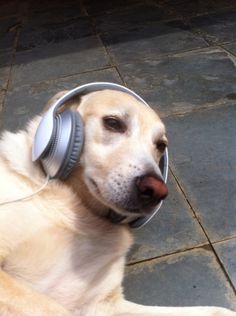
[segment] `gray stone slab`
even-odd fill
[[[142,28],[149,24],[154,23],[158,21],[164,20],[165,16],[165,12],[159,7],[153,3],[151,4],[144,3],[144,4],[137,5],[134,7],[132,6],[127,8],[122,6],[122,10],[117,11],[111,14],[105,14],[94,17],[95,24],[98,31],[104,33],[113,33],[117,34],[121,31],[134,30],[138,28]]]
[[[33,13],[27,20],[23,26],[20,33],[17,46],[17,51],[18,51],[36,48],[47,45],[53,43],[58,43],[63,42],[67,40],[71,40],[93,35],[92,25],[89,17],[81,17],[81,12],[72,6],[68,8],[56,8],[46,11]]]
[[[10,17],[12,18],[1,19],[0,22],[0,39],[1,37],[0,46],[0,51],[3,50],[12,50],[14,45],[14,42],[17,30],[20,25],[20,23],[19,19],[15,17]]]
[[[3,103],[5,95],[5,91],[0,91],[0,122],[1,120],[1,112],[3,107]],[[1,121],[0,123],[0,129],[1,127]]]
[[[9,80],[9,76],[12,59],[12,54],[10,53],[4,52],[6,53],[0,53],[0,90],[5,89],[6,89],[8,80]]]
[[[109,81],[121,83],[120,77],[114,68],[104,70],[91,72],[50,81],[46,82],[37,83],[33,85],[25,85],[20,87],[16,87],[12,90],[9,90],[7,95],[3,113],[2,114],[2,129],[7,129],[13,131],[24,128],[25,124],[35,115],[40,113],[47,102],[53,95],[60,91],[70,89],[82,84],[95,81]]]
[[[228,1],[222,0],[206,0],[208,1],[202,0],[195,1],[177,0],[169,0],[165,1],[164,2],[164,6],[171,11],[174,15],[178,17],[182,17],[184,19],[195,16],[202,15],[210,13],[217,12],[224,10],[227,8],[235,8],[236,4],[235,0],[226,0]]]
[[[210,305],[223,306],[236,309],[236,302],[235,295],[213,254],[208,248],[203,249],[197,249],[183,253],[169,256],[159,259],[134,265],[127,268],[125,281],[124,284],[126,297],[130,300],[147,305],[172,306]]]
[[[209,42],[215,44],[234,41],[236,40],[236,31],[235,33],[236,25],[236,10],[229,9],[228,11],[210,15],[196,18],[192,19],[191,24],[200,31]]]
[[[142,5],[145,1],[145,4],[148,4],[152,1],[134,0],[114,0],[109,2],[105,0],[96,1],[90,0],[85,0],[83,2],[85,6],[88,13],[92,15],[102,14],[107,13],[113,13],[120,10],[124,10],[126,8],[133,8],[140,4]]]
[[[168,181],[169,196],[159,211],[151,221],[144,227],[138,230],[134,230],[135,236],[135,243],[130,252],[128,258],[128,262],[135,262],[160,256],[181,250],[194,247],[207,242],[206,238],[188,206],[175,181],[172,175],[170,174]]]
[[[47,1],[49,0],[41,0],[40,2],[34,1],[30,1],[29,4],[29,11],[32,12],[39,13],[45,11],[49,11],[57,9],[62,9],[66,10],[72,8],[77,12],[77,14],[83,15],[84,13],[82,9],[82,6],[80,1],[74,0],[67,0],[63,1],[53,0]]]
[[[3,1],[5,2],[0,3],[0,17],[3,17],[16,14],[17,12],[16,2],[7,2]]]
[[[95,36],[90,37],[82,38],[75,40],[66,41],[62,43],[53,44],[30,51],[20,52],[16,54],[15,61],[15,65],[13,66],[12,77],[12,84],[13,86],[42,81],[52,79],[56,79],[60,77],[71,75],[87,71],[90,71],[109,66],[109,59],[99,39]]]
[[[236,138],[233,136],[236,135],[236,104],[229,106],[223,106],[219,108],[197,112],[182,116],[167,118],[164,120],[167,126],[170,145],[171,166],[180,183],[187,195],[188,199],[196,211],[204,227],[212,241],[218,241],[224,238],[236,235],[236,197],[235,193],[236,189]]]
[[[221,242],[218,243],[213,245],[215,249],[231,280],[234,285],[235,289],[236,287],[236,259],[235,261],[236,255],[236,238],[233,239]]]
[[[236,42],[228,44],[227,44],[222,47],[224,47],[228,50],[234,55],[236,55]]]
[[[145,97],[148,102],[152,105],[163,115],[179,112],[183,112],[203,107],[232,102],[232,95],[236,90],[236,76],[235,67],[236,61],[225,52],[217,50],[206,50],[182,54],[160,60],[149,60],[137,63],[132,63],[125,65],[119,65],[118,67],[125,82],[133,89]]]
[[[180,21],[176,21],[174,22],[163,22],[150,24],[146,25],[134,23],[132,30],[123,30],[121,22],[121,27],[117,29],[102,35],[102,39],[109,50],[109,52],[114,62],[118,64],[127,63],[145,59],[155,59],[165,54],[205,47],[207,46],[206,42],[203,39],[187,30],[184,24]]]
[[[8,16],[16,15],[21,12],[21,7],[24,5],[25,1],[22,1],[13,0],[9,1],[1,1],[0,4],[0,17],[4,18]]]

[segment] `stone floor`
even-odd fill
[[[14,130],[22,127],[29,118],[40,111],[50,96],[63,89],[70,89],[80,84],[95,81],[112,81],[126,85],[140,94],[159,112],[167,126],[170,156],[169,197],[154,220],[145,227],[135,232],[136,242],[128,257],[128,263],[124,285],[127,297],[140,303],[166,305],[220,305],[236,309],[236,136],[236,0],[159,0],[69,1],[46,0],[32,1],[0,0],[0,127]]]

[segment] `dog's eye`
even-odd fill
[[[164,153],[165,149],[166,149],[167,145],[164,141],[158,141],[156,144],[156,148],[162,153]]]
[[[123,133],[125,132],[127,128],[125,123],[120,119],[117,117],[110,116],[108,117],[104,117],[103,120],[103,124],[106,129],[111,131],[114,132]]]

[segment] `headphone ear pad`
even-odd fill
[[[79,160],[80,155],[82,151],[84,140],[84,133],[83,122],[81,117],[79,113],[74,111],[69,110],[66,112],[69,112],[71,116],[72,126],[71,136],[70,139],[70,143],[67,150],[68,150],[62,165],[57,175],[57,178],[63,179],[67,178],[76,164]],[[60,114],[63,115],[63,113]]]

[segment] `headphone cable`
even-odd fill
[[[48,184],[50,180],[50,176],[48,175],[45,182],[44,183],[40,188],[31,194],[24,197],[13,200],[2,202],[0,202],[0,207],[8,204],[15,203],[27,200],[27,199],[31,199],[32,197],[36,195],[40,192],[45,189],[45,188]]]

